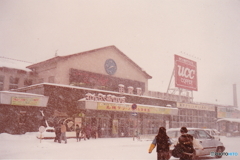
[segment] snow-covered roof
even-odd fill
[[[0,55],[0,67],[5,67],[9,68],[22,70],[27,71],[31,71],[30,69],[26,68],[28,65],[32,64],[31,62],[21,61],[23,60],[18,60],[10,58],[2,57]]]
[[[234,118],[221,118],[223,119],[218,119],[217,122],[223,121],[236,122],[240,123],[240,119]]]
[[[43,85],[57,86],[62,87],[76,89],[82,89],[86,90],[91,91],[103,92],[107,94],[107,93],[109,94],[113,93],[111,94],[117,94],[122,96],[126,95],[135,96],[139,97],[139,95],[126,93],[123,94],[119,92],[111,91],[97,89],[89,88],[82,87],[69,85],[61,84],[49,83],[46,82],[42,83],[36,84],[29,86],[23,87],[15,89],[12,90],[17,91],[23,91],[27,90],[31,88],[39,87]],[[145,95],[141,95],[140,97],[147,98],[155,99],[164,100],[164,99],[156,97],[153,97]],[[167,100],[170,101],[172,100]]]

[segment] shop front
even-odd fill
[[[0,133],[19,134],[23,134],[27,132],[37,132],[39,127],[46,124],[45,121],[44,116],[40,113],[45,110],[48,102],[48,98],[49,97],[38,94],[33,94],[16,92],[6,91],[0,91],[0,124],[1,122],[0,129]]]
[[[225,107],[218,107],[217,110],[217,119],[218,117],[217,123],[218,129],[221,133],[223,135],[232,136],[236,135],[240,135],[239,133],[240,131],[240,112],[239,110],[235,108]]]
[[[162,126],[169,128],[171,123],[171,115],[178,115],[178,108],[171,108],[155,106],[147,105],[136,104],[136,109],[132,109],[132,104],[128,103],[117,103],[109,102],[91,101],[85,100],[83,101],[79,101],[78,110],[85,113],[85,117],[83,121],[83,125],[87,125],[93,128],[97,128],[98,133],[99,137],[131,137],[137,134],[157,134],[158,128]]]
[[[178,115],[179,116],[173,116],[173,128],[182,127],[182,126],[198,128],[216,128],[216,117],[215,106],[211,105],[200,104],[188,103],[177,103],[177,106],[179,110]]]
[[[156,134],[160,126],[164,126],[167,128],[172,128],[172,117],[178,115],[178,109],[172,107],[175,107],[176,102],[153,97],[126,93],[105,91],[105,90],[92,89],[66,85],[60,85],[46,83],[19,89],[17,91],[32,93],[39,93],[49,97],[48,103],[46,108],[44,111],[45,117],[51,127],[53,127],[65,119],[70,118],[74,123],[73,127],[71,122],[69,124],[70,132],[77,124],[83,128],[87,125],[98,132],[99,137],[130,137],[136,134]],[[136,109],[132,108],[132,104],[137,104]]]
[[[231,136],[240,136],[240,119],[234,118],[222,118],[217,120],[219,130],[222,135]]]

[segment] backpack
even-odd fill
[[[188,153],[192,153],[194,152],[193,143],[193,136],[188,134],[184,134],[180,136],[178,141],[179,141],[181,147],[183,151],[184,152]]]
[[[177,146],[176,144],[173,150],[172,149],[171,155],[176,158],[178,158],[182,157],[183,151],[180,144],[178,142]]]
[[[184,134],[180,136],[178,140],[179,142],[172,151],[172,156],[176,158],[178,158],[182,157],[184,153],[192,153],[194,152],[193,143],[193,136],[192,136],[188,134]]]

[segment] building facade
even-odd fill
[[[32,93],[50,97],[46,108],[41,109],[45,114],[50,126],[53,126],[62,119],[71,119],[75,124],[79,124],[83,126],[88,125],[98,130],[99,134],[103,137],[109,137],[132,136],[137,132],[143,134],[156,134],[159,127],[164,126],[167,128],[175,128],[183,126],[189,127],[208,128],[217,128],[216,120],[220,118],[218,115],[220,111],[213,105],[189,103],[189,97],[185,96],[180,97],[180,102],[178,96],[171,96],[166,93],[154,92],[148,90],[148,80],[153,78],[129,58],[114,46],[110,46],[97,49],[65,56],[57,56],[48,60],[26,66],[28,70],[0,67],[0,84],[3,90],[8,90],[13,89],[18,92]],[[74,130],[74,126],[68,130]],[[136,108],[132,107],[135,103]]]
[[[135,63],[119,50],[114,46],[110,46],[102,48],[70,55],[66,56],[58,56],[48,60],[35,64],[28,66],[27,68],[31,69],[36,75],[34,82],[41,83],[47,82],[48,83],[62,84],[66,85],[79,86],[89,88],[100,89],[112,91],[119,91],[119,85],[123,86],[123,90],[131,92],[136,93],[138,88],[141,90],[142,94],[146,94],[148,90],[148,79],[152,78]]]

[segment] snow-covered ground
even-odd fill
[[[82,140],[78,142],[74,139],[68,139],[68,144],[62,143],[56,143],[51,139],[41,141],[36,138],[37,133],[27,133],[23,135],[13,135],[2,133],[0,136],[0,159],[80,159],[111,160],[122,160],[141,159],[148,160],[156,159],[157,155],[155,150],[150,154],[148,153],[148,149],[151,142],[146,140],[138,141],[131,138],[104,138],[85,140],[87,141]],[[236,152],[240,153],[240,137],[220,137],[224,144],[227,152]],[[226,156],[221,159],[228,160],[230,159],[235,160],[240,160],[240,155],[239,156]],[[208,156],[200,159],[214,160],[215,158]],[[171,157],[171,160],[178,159],[178,158]]]

